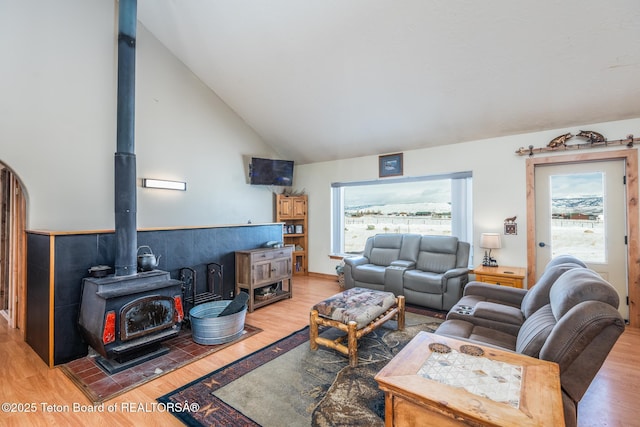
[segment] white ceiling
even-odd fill
[[[389,153],[417,148],[636,117],[640,117],[640,0],[505,1],[501,0],[138,0],[138,20],[151,32],[283,157],[302,164],[335,159]]]

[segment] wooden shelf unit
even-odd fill
[[[276,194],[276,210],[275,214],[277,222],[283,222],[283,237],[285,245],[293,245],[292,262],[293,275],[308,275],[308,198],[306,195],[296,196],[289,196],[282,194]]]

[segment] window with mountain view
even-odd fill
[[[604,215],[604,174],[600,172],[588,173],[554,175],[550,177],[551,203],[552,210],[551,231],[551,246],[553,250],[552,256],[567,253],[572,254],[587,262],[606,262]]]
[[[333,228],[332,251],[337,254],[356,254],[362,252],[367,238],[379,233],[409,233],[439,235],[453,235],[464,241],[471,242],[471,172],[389,180],[346,183],[336,183],[332,184],[333,198]]]

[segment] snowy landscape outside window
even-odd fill
[[[401,179],[346,183],[336,183],[332,184],[333,198],[333,212],[332,249],[335,254],[357,254],[362,252],[367,238],[376,234],[389,233],[410,233],[426,235],[451,235],[471,243],[471,172]]]
[[[569,253],[578,257],[586,262],[602,263],[606,262],[604,217],[605,213],[604,204],[605,191],[604,174],[599,172],[551,176],[551,238],[552,256]]]

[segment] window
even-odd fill
[[[338,254],[353,254],[362,252],[367,238],[379,233],[407,233],[441,235],[453,235],[464,241],[471,242],[472,231],[471,198],[471,172],[420,177],[332,184],[332,252]]]
[[[552,216],[551,225],[551,237],[552,257],[566,253],[572,254],[587,262],[603,263],[607,261],[605,247],[605,175],[601,172],[584,173],[553,175],[550,178]]]

